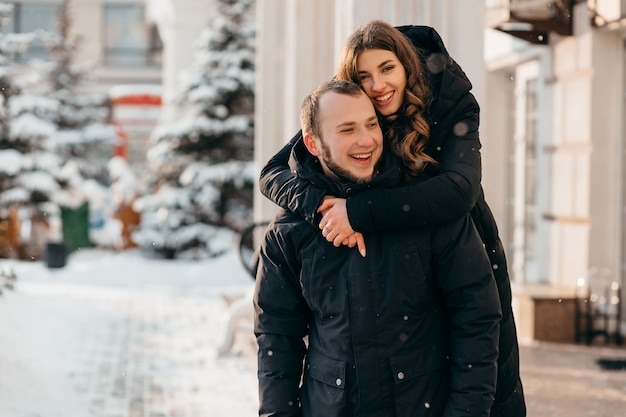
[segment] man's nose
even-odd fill
[[[361,128],[359,132],[357,142],[358,146],[365,147],[369,147],[373,144],[374,140],[373,132],[365,128]]]

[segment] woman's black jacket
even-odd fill
[[[512,295],[505,254],[494,218],[485,200],[480,182],[481,170],[479,129],[480,109],[471,91],[472,85],[458,64],[449,56],[441,39],[434,29],[426,26],[405,26],[397,28],[414,43],[424,67],[433,98],[427,113],[431,128],[428,153],[439,162],[431,179],[411,186],[362,191],[347,198],[348,217],[354,230],[365,233],[377,231],[394,230],[423,225],[435,225],[461,217],[469,211],[485,245],[497,283],[502,311],[498,381],[496,395],[491,417],[525,417],[526,410],[519,370],[519,351],[515,323],[512,310]],[[287,165],[292,146],[302,136],[300,132],[270,160],[261,172],[260,189],[263,194],[280,206],[300,215],[312,224],[318,224],[317,209],[328,190],[312,186],[292,174]]]
[[[322,237],[318,229],[291,212],[283,210],[272,223],[262,245],[255,295],[255,332],[259,346],[258,361],[260,416],[345,417],[488,417],[495,393],[499,324],[501,313],[490,263],[469,214],[437,227],[425,227],[365,234],[368,251],[367,258],[346,247],[336,248]],[[335,195],[348,196],[361,185],[339,186],[321,173],[318,166],[313,163],[298,169],[300,175]],[[373,185],[398,178],[400,170],[381,169]],[[308,350],[302,339],[308,335]]]

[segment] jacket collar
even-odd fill
[[[436,119],[451,109],[459,99],[468,93],[472,88],[472,84],[460,66],[452,58],[447,51],[442,39],[434,28],[427,26],[406,25],[397,27],[414,45],[418,53],[421,62],[424,67],[433,99],[429,111],[432,118]]]
[[[472,84],[460,66],[452,58],[448,53],[442,39],[434,28],[426,26],[417,26],[410,25],[396,27],[414,44],[423,66],[431,96],[430,102],[427,109],[426,116],[431,124],[435,124],[448,115],[454,113],[459,101],[468,95],[472,88]],[[435,135],[430,138],[429,144],[433,147],[442,146],[443,136]]]
[[[373,179],[368,183],[358,183],[350,182],[341,184],[332,178],[324,174],[318,158],[310,154],[305,145],[300,130],[297,140],[292,149],[289,161],[289,165],[290,169],[295,176],[306,180],[316,187],[324,189],[330,194],[339,197],[346,197],[361,190],[369,188],[383,188],[397,186],[402,179],[402,174],[399,161],[389,152],[383,152],[379,163],[377,167],[377,172]]]

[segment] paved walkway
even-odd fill
[[[529,417],[617,417],[626,416],[626,370],[603,370],[596,361],[601,358],[626,360],[626,349],[622,348],[595,346],[590,347],[577,345],[537,343],[530,345],[522,345],[520,349],[522,378],[526,396]]]
[[[4,327],[0,333],[0,417],[207,417],[256,416],[256,376],[248,339],[240,338],[231,356],[217,357],[216,350],[220,321],[226,304],[220,294],[161,291],[142,291],[123,289],[95,289],[68,285],[45,285],[37,284],[19,284],[13,293],[6,292],[0,300],[0,322],[18,323],[15,329]],[[33,329],[24,328],[33,323]]]
[[[51,278],[34,282],[18,282],[15,291],[5,291],[0,300],[0,417],[240,417],[257,415],[255,355],[252,336],[239,334],[233,354],[219,358],[216,352],[223,313],[227,305],[222,294],[208,288],[147,287],[143,288],[99,287],[55,280]],[[528,404],[528,417],[616,417],[626,415],[626,371],[603,371],[595,361],[600,358],[626,358],[626,349],[542,343],[521,346],[522,375]]]

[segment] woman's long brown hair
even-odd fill
[[[408,39],[399,31],[392,26],[382,21],[375,20],[366,23],[358,28],[346,41],[336,76],[339,79],[351,80],[361,86],[361,81],[357,67],[357,59],[360,53],[368,49],[381,49],[393,52],[405,69],[407,80],[404,96],[403,104],[396,114],[384,117],[385,134],[391,145],[391,150],[402,159],[410,175],[415,175],[422,170],[425,162],[436,164],[436,161],[425,152],[429,137],[430,127],[424,115],[426,107],[430,98],[430,92],[427,86],[422,66],[418,57],[416,50]]]

